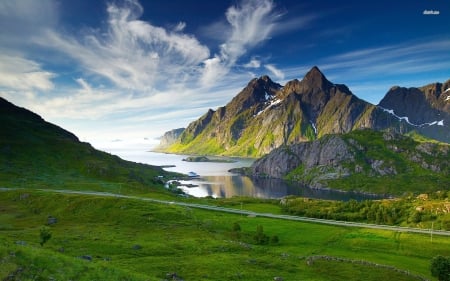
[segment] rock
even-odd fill
[[[169,280],[179,281],[183,281],[183,279],[179,276],[178,276],[176,272],[172,272],[174,273],[167,273],[166,275],[166,279]]]
[[[29,198],[30,194],[26,193],[22,194],[21,194],[19,198],[21,200],[23,200]]]
[[[292,145],[288,147],[284,147],[274,150],[273,152],[258,160],[252,165],[252,174],[256,176],[266,176],[276,178],[281,178],[302,164],[305,173],[311,169],[320,166],[336,167],[337,164],[344,161],[351,161],[354,157],[350,148],[343,139],[337,136],[328,136],[316,141]]]
[[[88,255],[82,255],[84,256],[80,256],[80,258],[88,261],[92,261],[92,256]]]
[[[47,225],[51,225],[56,224],[58,220],[56,220],[58,219],[52,216],[48,216],[47,221]]]
[[[279,276],[275,277],[272,279],[275,281],[281,281],[285,280],[281,277],[277,277]]]
[[[138,250],[142,249],[142,246],[138,244],[137,244],[132,247],[134,250]]]
[[[375,173],[376,173],[382,176],[389,175],[394,175],[397,173],[395,169],[395,168],[385,164],[386,163],[382,160],[372,160],[371,162],[371,166]]]
[[[25,246],[28,244],[24,241],[16,241],[15,243],[18,245]]]

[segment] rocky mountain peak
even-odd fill
[[[301,81],[306,84],[311,88],[314,88],[325,89],[329,88],[334,84],[327,80],[327,79],[317,66],[315,66],[303,77],[305,78]]]
[[[274,83],[273,82],[268,75],[264,75],[259,78],[259,79],[266,82],[270,83]]]

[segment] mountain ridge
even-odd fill
[[[236,156],[259,157],[282,145],[314,140],[328,134],[345,133],[355,130],[367,128],[377,130],[389,129],[400,132],[416,131],[417,127],[382,107],[374,105],[363,100],[354,95],[346,85],[333,83],[328,80],[318,67],[314,66],[311,70],[307,72],[302,80],[295,79],[288,82],[283,86],[274,82],[267,75],[252,79],[230,102],[216,110],[211,110],[189,125],[175,142],[163,151],[171,153],[202,154]],[[441,133],[439,140],[447,140],[446,135]],[[427,132],[424,128],[421,132]],[[436,123],[429,126],[439,125]]]

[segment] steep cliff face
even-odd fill
[[[185,128],[177,128],[179,129],[174,129],[167,132],[160,138],[160,142],[158,146],[153,149],[155,151],[163,151],[169,147],[176,142],[182,133],[184,132]]]
[[[180,137],[178,141],[166,150],[170,152],[200,154],[216,154],[240,156],[262,156],[276,148],[285,145],[313,140],[331,133],[343,133],[362,128],[372,128],[381,129],[391,126],[397,127],[401,126],[401,121],[377,107],[358,98],[344,85],[332,84],[317,67],[313,67],[301,81],[295,80],[288,82],[284,87],[274,82],[267,76],[252,80],[242,91],[225,106],[214,111],[210,110],[203,116],[190,124]]]
[[[255,162],[250,169],[250,175],[259,177],[282,178],[301,182],[310,186],[320,188],[333,186],[333,180],[349,179],[352,189],[359,189],[372,179],[390,179],[392,186],[395,190],[395,180],[411,183],[413,191],[413,185],[422,185],[421,188],[426,188],[427,184],[423,179],[425,175],[431,178],[435,177],[443,181],[438,185],[442,187],[450,185],[450,180],[447,176],[450,172],[450,146],[446,144],[432,143],[419,143],[408,137],[392,132],[377,132],[370,130],[363,130],[341,135],[329,135],[315,141],[280,147]]]
[[[350,161],[355,158],[348,144],[339,135],[330,135],[315,141],[301,143],[279,148],[262,158],[256,161],[252,167],[252,175],[259,177],[283,178],[290,172],[301,166],[305,173],[314,168],[319,166],[338,167],[344,161]]]

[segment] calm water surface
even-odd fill
[[[212,196],[220,198],[238,196],[247,196],[259,198],[280,198],[289,195],[296,195],[304,197],[346,201],[352,199],[359,200],[380,198],[362,194],[349,192],[342,192],[312,189],[302,185],[293,183],[289,183],[278,179],[255,179],[244,176],[236,175],[228,172],[229,168],[248,167],[254,162],[254,159],[242,158],[231,158],[221,157],[225,159],[231,159],[237,162],[231,163],[199,162],[186,162],[181,160],[189,156],[149,152],[137,152],[135,153],[126,155],[126,159],[138,162],[161,166],[176,165],[172,168],[164,168],[168,171],[178,172],[186,174],[191,171],[200,175],[200,178],[182,183],[190,183],[199,186],[190,188],[182,187],[185,192],[193,196],[200,197]]]

